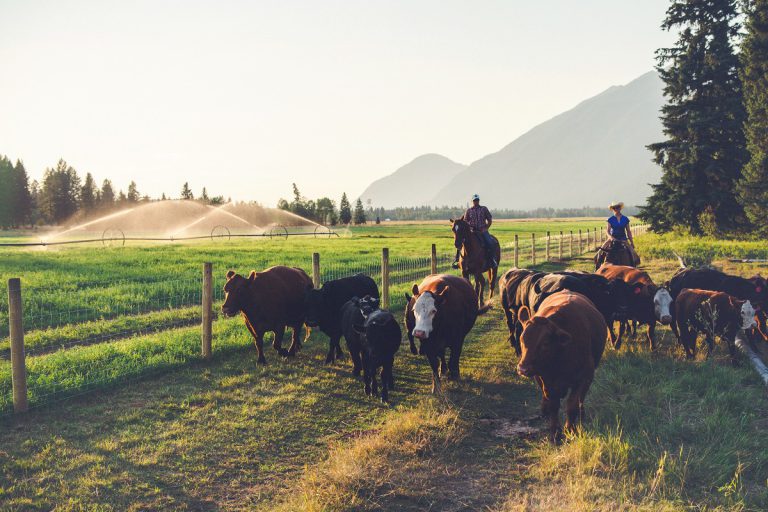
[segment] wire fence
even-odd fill
[[[25,392],[32,407],[188,364],[202,359],[200,326],[204,293],[200,276],[174,279],[146,279],[111,282],[93,281],[57,285],[52,287],[34,286],[25,288],[20,298],[23,322],[23,367],[27,380]],[[320,283],[361,273],[371,276],[381,288],[387,280],[390,309],[401,310],[405,304],[404,292],[433,272],[459,274],[451,267],[455,252],[437,253],[433,245],[432,254],[359,259],[340,256],[327,260],[319,260],[319,267],[314,268],[312,259],[300,265]],[[519,237],[502,245],[499,275],[506,267],[539,265],[593,251],[602,241],[596,230],[590,236],[567,233],[554,236]],[[12,353],[11,319],[7,299],[0,315],[0,413],[10,413],[14,405],[12,363],[8,360]],[[218,354],[240,349],[251,344],[239,321],[214,321],[214,352]],[[214,312],[223,300],[224,269],[216,269],[210,291]],[[644,231],[644,226],[636,226],[636,235]]]

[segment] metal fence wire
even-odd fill
[[[27,391],[31,405],[36,406],[183,365],[200,358],[200,331],[203,291],[200,275],[171,279],[143,279],[112,281],[84,281],[46,286],[30,286],[22,289],[24,344],[26,355]],[[390,309],[401,309],[405,304],[404,292],[432,272],[433,260],[431,255],[405,256],[393,255],[387,259],[390,290]],[[381,288],[383,258],[373,256],[363,260],[340,256],[319,261],[320,283],[361,273],[371,276]],[[0,414],[12,411],[12,395],[8,306],[6,290],[2,290],[0,317]],[[515,252],[518,266],[544,263],[547,256],[546,237],[537,235],[533,241],[530,236],[502,244],[500,271],[515,264]],[[555,260],[559,257],[561,237],[563,260],[593,250],[602,240],[593,233],[588,244],[584,233],[580,245],[577,232],[573,237],[574,253],[570,253],[571,233],[549,237],[549,260]],[[215,351],[240,350],[244,345],[233,334],[241,331],[239,323],[215,321]],[[223,299],[224,269],[214,269],[212,288],[214,319]],[[435,253],[434,264],[438,273],[459,273],[451,267],[455,252]],[[312,259],[296,264],[312,275]],[[635,233],[644,232],[644,227],[638,226]]]

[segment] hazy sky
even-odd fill
[[[188,180],[196,195],[205,184],[210,194],[257,200],[269,205],[290,194],[290,183],[296,181],[306,196],[359,194],[367,184],[424,153],[435,152],[466,164],[497,150],[528,129],[612,85],[624,84],[652,68],[654,49],[672,43],[673,36],[658,29],[669,0],[343,1],[74,1],[0,0],[0,154],[22,159],[34,179],[62,156],[82,174],[91,171],[99,182],[108,177],[123,190],[133,178],[142,193],[179,195],[182,183]]]

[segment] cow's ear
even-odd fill
[[[414,284],[411,291],[414,296],[419,295],[419,291],[418,286],[417,284]]]
[[[449,218],[449,222],[453,223],[452,224],[456,221],[452,218],[453,217]]]
[[[227,281],[231,280],[236,274],[236,272],[232,270],[230,270],[226,273],[226,277]]]
[[[249,282],[253,282],[255,279],[257,275],[257,272],[255,271],[251,271],[251,272],[249,275],[248,280]]]
[[[527,306],[522,306],[518,312],[518,319],[523,326],[523,329],[527,327],[531,320],[531,312]]]

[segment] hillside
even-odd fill
[[[651,160],[651,154],[644,146],[662,139],[662,127],[658,115],[663,102],[662,83],[656,72],[649,72],[623,86],[614,86],[567,111],[533,128],[497,152],[481,158],[449,179],[444,179],[442,188],[428,203],[434,205],[464,205],[472,193],[480,193],[484,203],[491,207],[527,210],[542,207],[562,208],[604,205],[615,199],[631,205],[643,204],[650,191],[649,183],[658,181],[660,170]],[[374,206],[419,206],[402,194],[387,197],[387,202],[380,202],[371,194]],[[413,173],[414,180],[420,177],[408,164],[395,173],[372,184],[366,192],[377,184],[397,177],[398,182],[409,180],[408,173]],[[430,180],[442,175],[431,175]]]
[[[371,183],[360,196],[365,204],[370,199],[373,205],[388,208],[413,204],[412,201],[418,201],[417,197],[406,192],[416,190],[422,191],[438,189],[468,167],[467,166],[453,161],[441,155],[435,154],[424,154],[398,169],[393,173]]]

